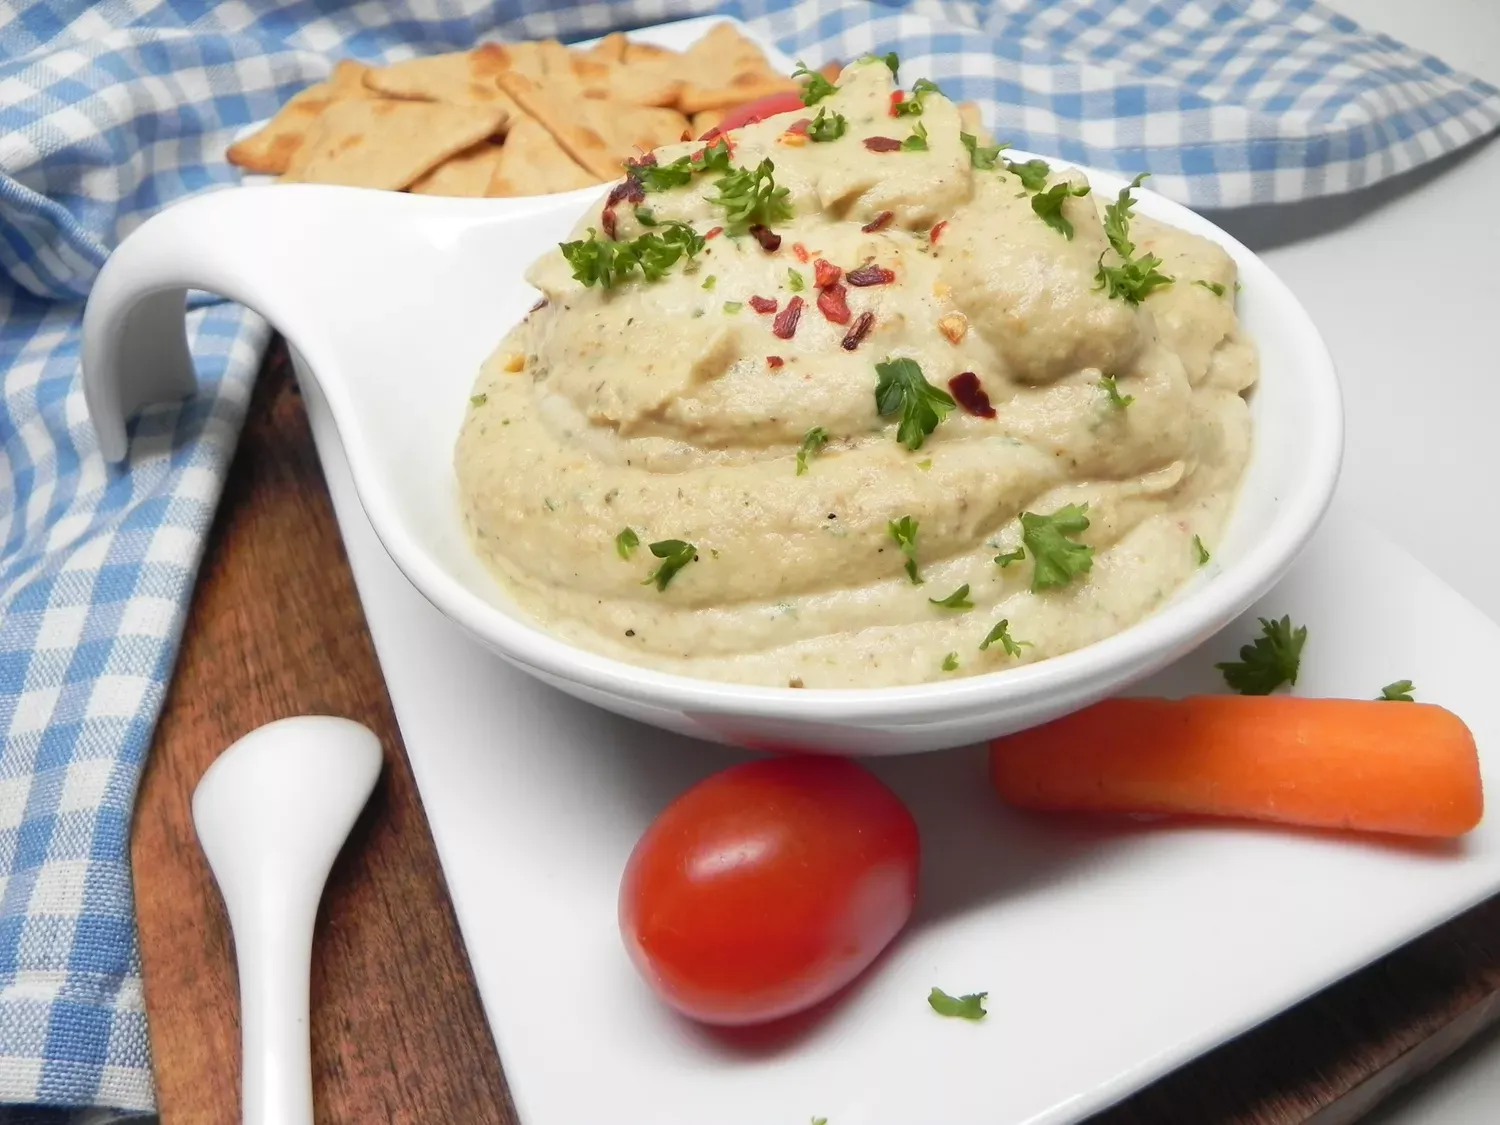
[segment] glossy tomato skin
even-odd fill
[[[659,815],[636,845],[624,871],[619,902],[619,926],[632,961],[663,1000],[692,1019],[719,1025],[753,1024],[784,1017],[828,998],[859,975],[904,926],[914,907],[918,887],[919,845],[916,823],[899,798],[869,772],[847,760],[821,757],[778,757],[748,762],[711,776],[682,794]]]
[[[798,92],[788,92],[768,96],[731,109],[717,126],[705,133],[700,139],[709,140],[721,133],[742,127],[782,113],[806,108]]]

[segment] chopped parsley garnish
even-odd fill
[[[1225,295],[1226,289],[1222,283],[1208,281],[1200,279],[1194,281],[1193,284],[1206,289],[1216,296],[1221,298]]]
[[[648,546],[652,555],[662,560],[659,566],[643,581],[643,585],[655,584],[659,591],[664,591],[677,572],[697,559],[697,550],[694,544],[679,540],[672,539],[655,542]]]
[[[1000,644],[1009,656],[1020,656],[1022,647],[1032,647],[1032,643],[1027,641],[1018,641],[1010,636],[1008,619],[1002,619],[991,630],[979,646],[980,650],[986,650],[994,644]]]
[[[1111,405],[1118,409],[1123,410],[1131,405],[1135,400],[1133,395],[1121,395],[1117,386],[1116,379],[1111,376],[1102,376],[1096,385],[1105,392]]]
[[[822,427],[813,427],[806,432],[796,457],[796,476],[804,475],[808,470],[808,460],[819,452],[829,439],[829,435],[826,429]]]
[[[572,268],[574,278],[586,286],[599,285],[606,290],[627,279],[638,269],[646,281],[656,281],[685,254],[690,261],[704,248],[705,239],[684,222],[667,222],[661,233],[646,233],[631,241],[600,240],[594,228],[589,228],[589,239],[560,243],[560,250]]]
[[[1414,702],[1413,692],[1415,687],[1411,680],[1400,680],[1384,686],[1381,690],[1381,695],[1377,698],[1381,701],[1397,701]]]
[[[993,561],[1002,568],[1007,567],[1015,562],[1023,561],[1026,556],[1025,548],[1019,547],[1014,550],[997,555]]]
[[[1023,542],[1034,560],[1031,588],[1032,592],[1065,586],[1075,577],[1087,573],[1092,567],[1093,548],[1073,541],[1070,537],[1080,534],[1090,526],[1086,513],[1088,505],[1069,504],[1049,515],[1024,512],[1020,517]]]
[[[847,119],[839,113],[828,114],[825,106],[819,109],[818,113],[808,126],[807,135],[811,141],[821,143],[834,141],[843,136],[847,129]]]
[[[730,147],[722,137],[702,149],[701,159],[693,160],[693,154],[685,155],[665,165],[632,163],[627,165],[627,175],[636,180],[646,193],[658,193],[689,184],[695,174],[711,172],[728,172],[730,168]],[[645,226],[654,225],[654,216],[647,210],[652,221],[640,220],[641,208],[636,208],[636,217]]]
[[[976,136],[965,132],[960,132],[960,140],[969,153],[972,168],[986,170],[994,169],[999,161],[999,153],[1010,146],[1007,142],[990,146],[979,145]]]
[[[974,603],[969,599],[970,589],[969,584],[964,584],[942,599],[928,598],[929,602],[946,609],[965,610],[973,608]]]
[[[1129,193],[1147,177],[1148,173],[1141,173],[1126,187],[1121,189],[1116,202],[1105,207],[1104,231],[1121,264],[1117,266],[1105,266],[1102,253],[1099,262],[1096,289],[1104,290],[1110,298],[1121,298],[1132,304],[1137,304],[1155,289],[1172,284],[1174,279],[1157,271],[1163,260],[1150,253],[1135,258],[1135,246],[1129,237],[1129,228],[1134,201]]]
[[[958,997],[951,996],[935,986],[928,995],[928,1002],[932,1009],[940,1015],[977,1021],[983,1019],[987,1014],[984,1004],[987,997],[987,992],[968,994]]]
[[[879,378],[875,394],[877,409],[880,415],[887,416],[900,412],[901,417],[896,439],[913,451],[921,447],[925,439],[956,405],[948,393],[927,382],[919,365],[910,358],[898,358],[875,364],[875,368]]]
[[[1022,163],[1006,160],[1004,165],[1008,171],[1018,176],[1024,189],[1029,192],[1038,192],[1044,189],[1050,173],[1050,166],[1044,161],[1038,158],[1034,158]]]
[[[738,313],[743,309],[743,302],[735,301],[728,301],[723,304],[723,311],[730,316]]]
[[[716,285],[716,275],[708,275],[702,284],[701,288],[705,290],[712,291]]]
[[[1243,695],[1267,695],[1283,684],[1295,685],[1300,663],[1300,658],[1307,636],[1306,626],[1294,628],[1288,615],[1278,620],[1259,618],[1263,635],[1240,649],[1238,662],[1219,663],[1214,666],[1221,671],[1228,686]]]
[[[793,209],[788,200],[789,190],[774,183],[774,164],[769,158],[761,160],[755,169],[742,168],[732,170],[714,183],[719,194],[708,198],[709,202],[722,206],[726,213],[725,227],[730,235],[744,235],[753,225],[769,226],[792,217]]]
[[[633,550],[639,546],[639,538],[636,532],[630,527],[626,527],[614,537],[616,550],[620,557],[627,560],[631,557]]]
[[[882,56],[870,56],[883,62],[888,67],[894,79],[899,80],[899,57],[896,52],[892,51]]]
[[[653,212],[649,208],[641,207],[634,208],[634,215],[638,223],[643,227],[652,228],[658,224]]]
[[[911,97],[895,103],[893,107],[895,116],[920,116],[923,112],[923,103],[926,95],[930,93],[941,93],[940,88],[934,83],[924,78],[919,80],[913,85]]]
[[[900,520],[888,521],[888,533],[906,557],[905,569],[913,585],[923,584],[923,580],[918,573],[916,559],[916,540],[919,524],[909,516],[903,516]]]
[[[818,72],[809,70],[799,59],[792,75],[793,79],[806,78],[801,91],[801,96],[805,106],[812,106],[838,91],[838,87]]]
[[[480,393],[471,396],[469,400],[472,406],[478,407],[484,405],[487,401],[487,393]]]
[[[791,292],[802,292],[805,288],[805,281],[802,274],[795,269],[788,269],[788,287]]]
[[[912,135],[901,142],[901,151],[928,151],[928,135],[923,124],[918,122]]]
[[[1208,563],[1211,557],[1210,553],[1202,541],[1200,536],[1195,534],[1193,538],[1193,545],[1194,553],[1197,563],[1200,567]]]
[[[1086,197],[1092,189],[1087,185],[1076,186],[1067,181],[1061,181],[1045,191],[1038,192],[1031,199],[1032,209],[1048,226],[1062,234],[1066,239],[1071,241],[1074,235],[1074,227],[1062,212],[1063,202],[1070,197]]]
[[[945,655],[941,666],[943,671],[952,671],[957,669],[959,665],[958,653],[951,651]]]

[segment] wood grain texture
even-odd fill
[[[258,724],[294,713],[337,713],[366,722],[382,737],[387,772],[332,875],[319,922],[313,975],[314,1075],[319,1125],[423,1122],[516,1125],[347,564],[299,398],[279,346],[262,375],[208,549],[172,687],[142,786],[133,844],[148,1009],[163,1125],[221,1125],[238,1119],[238,1033],[232,953],[222,907],[195,841],[188,808],[192,787],[221,748]],[[1097,1116],[1090,1125],[1347,1125],[1500,1018],[1500,899],[1492,900]]]
[[[158,1099],[164,1125],[222,1125],[239,1120],[238,1007],[228,923],[191,825],[190,794],[207,766],[231,741],[272,719],[307,713],[337,714],[363,722],[379,735],[386,755],[382,779],[331,874],[318,923],[311,988],[314,1087],[319,1125],[437,1122],[512,1125],[515,1120],[336,526],[305,414],[280,346],[263,370],[204,560],[176,670],[142,783],[131,846]]]

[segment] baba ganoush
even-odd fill
[[[580,220],[572,238],[531,265],[526,277],[544,296],[481,370],[455,453],[462,507],[477,550],[524,608],[562,639],[626,661],[690,676],[766,685],[849,688],[910,684],[1002,670],[1080,648],[1147,616],[1209,560],[1249,458],[1252,425],[1245,395],[1257,378],[1256,350],[1237,325],[1235,263],[1215,243],[1133,213],[1128,191],[1099,198],[1080,172],[1010,159],[928,82],[901,93],[883,59],[848,66],[834,88],[814,77],[807,109],[649,155]]]

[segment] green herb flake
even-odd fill
[[[1414,702],[1414,683],[1409,680],[1400,680],[1384,686],[1381,690],[1381,694],[1377,699],[1381,701],[1395,701]]]
[[[723,311],[729,315],[734,315],[739,313],[744,307],[742,302],[736,301],[728,301],[723,304]]]
[[[645,207],[636,207],[633,212],[637,222],[642,226],[648,228],[652,228],[658,225],[657,221],[652,210]]]
[[[1198,566],[1206,565],[1210,561],[1211,555],[1199,535],[1195,534],[1193,538],[1193,546],[1194,554]]]
[[[649,585],[654,584],[659,591],[664,591],[675,575],[682,569],[697,558],[697,550],[694,544],[680,540],[673,539],[654,542],[648,546],[652,555],[662,560],[659,566],[649,574],[642,584]]]
[[[621,559],[629,560],[633,551],[639,546],[640,540],[633,528],[626,526],[615,538],[615,548]]]
[[[1005,652],[1012,657],[1020,657],[1022,647],[1033,647],[1032,642],[1026,641],[1018,641],[1010,636],[1008,619],[1002,619],[990,631],[978,647],[983,651],[995,644],[1000,644]]]
[[[1032,196],[1031,203],[1032,209],[1048,226],[1057,231],[1070,241],[1074,238],[1074,228],[1071,222],[1063,213],[1063,204],[1069,197],[1083,197],[1089,195],[1091,188],[1086,184],[1077,187],[1068,181],[1061,181],[1048,189]]]
[[[919,116],[923,113],[925,97],[930,93],[942,94],[940,88],[930,80],[924,78],[919,80],[914,84],[910,97],[893,104],[894,116]]]
[[[932,1009],[940,1015],[974,1021],[982,1020],[987,1014],[984,1004],[987,998],[987,992],[983,992],[955,997],[934,986],[928,997],[928,1002]]]
[[[1106,251],[1100,256],[1095,288],[1106,292],[1109,298],[1119,298],[1136,305],[1156,289],[1172,284],[1174,279],[1159,272],[1161,258],[1149,253],[1136,258],[1134,244],[1128,235],[1134,201],[1130,192],[1142,183],[1148,174],[1142,172],[1126,187],[1121,189],[1115,202],[1105,207],[1104,230],[1112,249],[1120,261],[1118,266],[1106,266],[1105,259]]]
[[[708,197],[708,201],[725,209],[725,229],[732,236],[744,235],[752,226],[761,225],[768,226],[792,218],[793,209],[788,199],[789,190],[775,185],[773,162],[769,158],[761,160],[755,169],[734,169],[714,183],[719,194]]]
[[[928,598],[930,603],[946,609],[957,610],[967,610],[973,608],[974,604],[969,598],[970,588],[969,584],[964,584],[942,599]]]
[[[1307,627],[1293,627],[1290,617],[1286,615],[1279,620],[1259,618],[1263,635],[1239,650],[1240,661],[1219,663],[1214,666],[1223,674],[1227,686],[1243,695],[1267,695],[1283,684],[1295,685],[1300,666],[1300,657],[1307,638]]]
[[[487,393],[480,393],[471,396],[469,400],[472,406],[477,407],[484,405],[487,401]]]
[[[1109,376],[1103,376],[1098,381],[1097,386],[1104,391],[1111,406],[1122,411],[1130,406],[1136,399],[1133,395],[1120,395],[1115,377]]]
[[[1026,556],[1025,548],[1019,547],[1014,550],[997,555],[993,561],[1003,569],[1015,562],[1023,561]]]
[[[901,418],[897,431],[897,440],[914,451],[922,446],[925,439],[954,408],[955,402],[948,393],[928,383],[919,365],[910,358],[889,359],[875,365],[878,378],[875,394],[877,409],[881,417],[900,413]]]
[[[1204,288],[1212,293],[1217,297],[1222,298],[1226,292],[1226,287],[1221,283],[1198,279],[1191,284]]]
[[[1024,512],[1020,517],[1023,544],[1029,550],[1034,563],[1031,585],[1032,592],[1065,586],[1076,577],[1087,573],[1092,567],[1093,548],[1073,541],[1070,537],[1080,534],[1089,527],[1090,522],[1086,515],[1088,505],[1069,504],[1049,515]]]
[[[716,275],[708,275],[702,284],[701,288],[708,291],[712,291],[716,285]]]
[[[792,292],[802,292],[805,288],[805,281],[803,275],[795,269],[788,269],[788,289]]]
[[[825,106],[820,108],[817,115],[808,126],[807,135],[811,141],[819,143],[833,142],[843,136],[847,130],[847,119],[839,113],[828,114]]]
[[[901,151],[928,151],[928,135],[923,124],[918,122],[913,133],[901,142]]]
[[[829,439],[828,431],[822,427],[813,427],[807,431],[802,440],[796,459],[796,475],[800,476],[808,472],[808,460],[819,452]]]
[[[995,169],[999,161],[999,153],[1010,146],[1006,143],[989,146],[978,145],[977,136],[964,132],[960,132],[960,139],[970,156],[972,168],[983,170]]]
[[[706,239],[687,224],[673,221],[666,223],[661,233],[646,233],[631,241],[600,240],[594,228],[589,228],[589,239],[560,243],[560,250],[572,268],[573,277],[586,286],[597,285],[607,290],[627,280],[638,270],[647,282],[658,280],[685,255],[690,262],[704,247]]]
[[[1006,170],[1014,174],[1020,179],[1023,189],[1029,193],[1039,192],[1046,188],[1051,169],[1047,162],[1036,157],[1023,163],[1005,160]]]
[[[931,458],[927,458],[917,462],[917,468],[922,471],[926,472],[931,470],[933,463]]]
[[[943,671],[950,672],[956,670],[959,666],[959,662],[958,653],[949,651],[945,656],[942,662],[941,667]]]
[[[898,54],[894,50],[879,57],[879,61],[882,61],[887,66],[895,80],[899,81],[899,69],[900,63]]]
[[[923,584],[923,579],[919,576],[916,559],[916,540],[919,524],[909,516],[904,516],[897,520],[888,522],[888,533],[906,557],[905,569],[912,584],[917,585]]]
[[[802,86],[801,95],[804,105],[810,107],[827,97],[837,92],[838,87],[818,72],[809,70],[799,59],[791,77],[795,79],[806,79]]]

